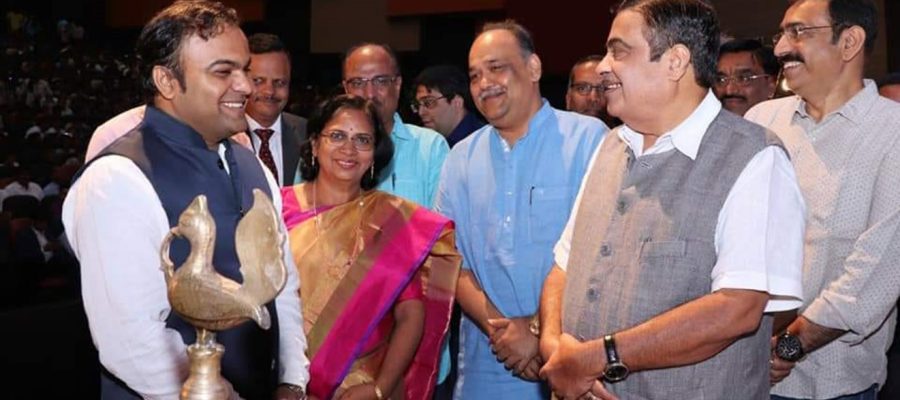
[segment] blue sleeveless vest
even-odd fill
[[[223,141],[228,168],[227,172],[217,152],[210,149],[197,132],[156,108],[148,105],[142,124],[106,148],[93,162],[103,156],[113,154],[129,158],[137,165],[151,183],[159,198],[167,216],[170,227],[175,226],[181,213],[198,194],[205,194],[216,225],[216,238],[213,263],[218,273],[238,282],[242,282],[235,246],[235,231],[239,220],[253,204],[252,189],[257,188],[272,196],[261,166],[252,152],[227,140]],[[252,320],[217,334],[217,341],[226,347],[222,362],[222,374],[244,399],[271,399],[277,383],[278,359],[278,324],[274,300],[267,305],[273,324],[269,330],[262,330]],[[101,379],[102,399],[130,399],[139,397],[122,382],[105,370]],[[194,343],[196,336],[195,329],[172,311],[166,322],[167,326],[178,331],[186,344]],[[190,250],[187,240],[177,239],[171,244],[170,257],[176,266],[182,265]]]

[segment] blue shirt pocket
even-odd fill
[[[559,238],[567,221],[572,204],[572,186],[535,186],[530,189],[528,200],[529,204],[529,236],[532,242],[539,243],[556,242]]]

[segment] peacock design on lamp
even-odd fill
[[[253,206],[238,223],[235,236],[237,254],[243,279],[242,285],[217,273],[212,264],[216,234],[215,222],[209,210],[205,195],[198,195],[181,214],[177,226],[173,227],[163,241],[161,248],[162,267],[167,285],[167,295],[173,310],[197,329],[197,342],[188,347],[190,362],[190,374],[181,391],[181,399],[226,399],[232,394],[231,386],[220,374],[220,362],[225,349],[215,341],[215,333],[238,325],[252,318],[263,330],[271,327],[271,317],[265,306],[284,288],[287,278],[287,270],[283,260],[283,235],[279,228],[279,218],[268,196],[258,189],[253,190]],[[174,237],[184,237],[190,244],[191,252],[183,264],[177,269],[169,257],[169,248]]]

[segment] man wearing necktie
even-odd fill
[[[291,73],[290,56],[282,41],[276,35],[260,33],[249,36],[251,59],[249,75],[255,90],[247,102],[246,113],[253,150],[266,167],[270,170],[280,186],[290,185],[294,183],[299,157],[299,145],[306,137],[306,119],[283,111],[288,99]]]

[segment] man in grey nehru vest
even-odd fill
[[[785,150],[775,135],[724,110],[710,89],[715,79],[719,32],[715,11],[703,0],[628,0],[618,7],[607,42],[607,54],[599,66],[609,112],[625,123],[604,138],[591,163],[565,230],[555,249],[555,263],[543,286],[541,305],[541,354],[547,362],[541,371],[556,394],[564,398],[685,399],[767,399],[769,395],[769,346],[773,318],[767,312],[795,309],[801,302],[800,278],[804,219],[803,199]]]
[[[900,110],[900,104],[880,96],[873,80],[863,80],[866,60],[875,46],[878,16],[873,0],[817,0],[792,2],[781,21],[781,34],[776,35],[775,55],[783,62],[783,75],[796,96],[764,102],[749,110],[745,117],[775,131],[788,149],[810,212],[806,232],[803,275],[804,302],[799,315],[774,336],[772,365],[773,399],[874,399],[887,374],[886,353],[894,336],[900,281]]]

